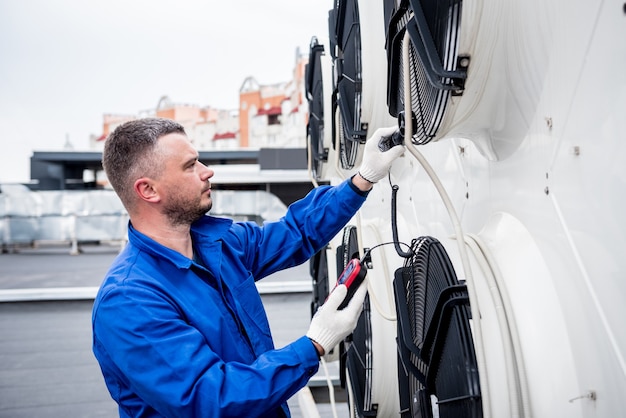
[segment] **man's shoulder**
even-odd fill
[[[136,286],[141,287],[141,281],[154,281],[155,271],[159,271],[160,267],[154,264],[154,257],[129,243],[128,243],[124,250],[117,256],[109,268],[100,287],[96,300],[100,299],[105,295],[115,290],[121,290],[130,286]]]

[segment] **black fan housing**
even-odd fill
[[[471,315],[467,287],[459,282],[445,249],[434,237],[420,237],[412,242],[412,257],[406,260],[404,267],[396,271],[394,283],[398,329],[399,372],[399,386],[406,392],[401,395],[401,409],[409,411],[413,417],[432,418],[435,408],[440,418],[482,418],[482,408],[479,376],[470,323]]]
[[[461,18],[462,0],[402,0],[397,8],[389,4],[385,6],[385,12],[392,15],[388,21],[386,46],[388,62],[387,104],[391,115],[396,117],[402,111],[409,115],[409,109],[404,97],[404,84],[407,79],[410,84],[410,95],[412,116],[416,122],[416,132],[413,137],[413,142],[418,145],[430,142],[438,133],[451,97],[463,93],[470,57],[457,55]],[[409,51],[408,74],[405,73],[405,65],[403,53],[404,37],[407,32],[409,36]]]
[[[367,134],[367,124],[361,121],[362,80],[361,43],[361,31],[358,4],[358,0],[337,0],[333,8],[329,13],[329,28],[333,61],[336,75],[334,97],[334,114],[338,114],[339,124],[337,133],[342,166],[345,169],[353,168],[357,158],[359,145],[365,142]]]
[[[324,146],[324,131],[325,127],[324,122],[324,94],[321,57],[325,54],[324,45],[320,44],[315,36],[311,41],[310,47],[309,60],[305,68],[305,87],[306,95],[309,107],[309,119],[307,127],[307,136],[309,143],[308,151],[312,154],[308,156],[312,162],[312,166],[313,174],[317,180],[321,180],[322,165],[328,160],[328,154],[329,150]]]

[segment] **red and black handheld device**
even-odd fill
[[[337,280],[337,285],[344,284],[347,288],[347,294],[345,298],[338,308],[341,309],[345,308],[364,279],[367,273],[367,269],[358,258],[352,258]]]

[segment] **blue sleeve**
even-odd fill
[[[113,382],[122,382],[129,387],[110,391],[115,400],[133,392],[164,416],[173,417],[201,416],[206,417],[250,416],[252,410],[262,416],[262,411],[273,411],[306,384],[309,379],[318,369],[318,359],[315,349],[308,338],[303,337],[281,349],[269,351],[261,355],[251,364],[223,361],[212,351],[205,338],[177,312],[166,298],[150,290],[135,287],[119,286],[107,293],[94,311],[94,350],[105,375],[114,374]],[[132,400],[124,399],[125,408],[132,408]],[[137,400],[137,408],[142,408],[142,403]]]
[[[282,269],[300,264],[306,261],[325,246],[350,220],[362,205],[366,198],[367,193],[362,192],[352,185],[351,178],[336,186],[321,186],[314,189],[304,198],[290,205],[285,216],[278,221],[265,223],[263,227],[252,233],[244,234],[251,238],[248,247],[251,268],[256,280]]]

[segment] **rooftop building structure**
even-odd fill
[[[102,134],[91,138],[91,150],[101,151],[108,135],[119,125],[130,120],[146,117],[160,117],[175,120],[183,126],[191,141],[197,149],[202,151],[270,148],[304,148],[306,139],[307,107],[305,107],[304,70],[309,57],[297,51],[292,80],[271,84],[261,84],[252,76],[246,78],[239,89],[239,109],[221,109],[193,104],[175,102],[168,96],[162,96],[154,109],[143,110],[134,115],[122,114],[103,114]]]

